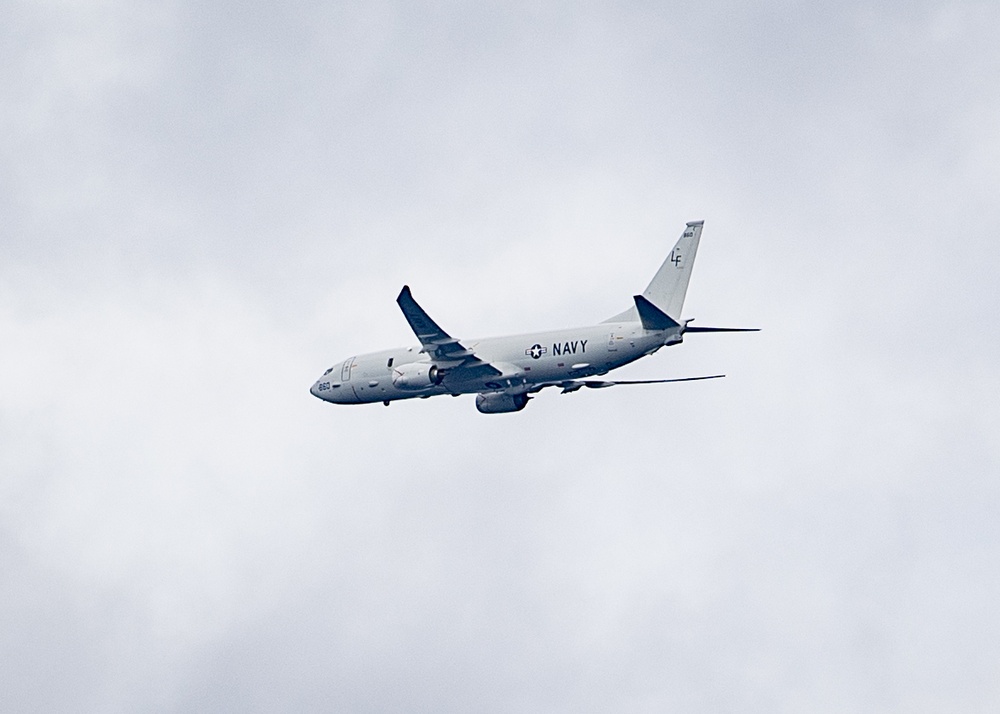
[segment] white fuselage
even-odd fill
[[[393,372],[408,364],[428,364],[431,360],[419,345],[370,353],[349,358],[329,369],[310,389],[312,394],[326,401],[344,404],[379,402],[436,395],[493,392],[523,394],[538,384],[585,378],[605,373],[656,351],[662,346],[681,342],[681,330],[645,330],[640,322],[620,322],[553,331],[461,341],[481,360],[501,370],[502,374],[458,381],[444,369],[440,383],[419,388],[399,388]]]
[[[602,389],[613,386],[717,379],[725,375],[639,380],[591,379],[655,352],[661,347],[681,343],[686,332],[716,332],[745,331],[741,328],[689,327],[690,319],[682,320],[683,303],[703,227],[703,221],[689,222],[643,293],[632,296],[634,305],[599,324],[576,328],[473,340],[459,340],[441,327],[415,300],[409,286],[405,284],[395,300],[420,345],[371,353],[349,358],[326,371],[309,389],[314,396],[331,403],[350,404],[381,402],[439,395],[476,393],[476,409],[483,414],[497,414],[521,411],[535,393],[552,386],[570,394],[584,388]]]

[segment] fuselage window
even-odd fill
[[[387,362],[387,368],[391,368],[393,364],[393,359],[395,358],[390,357]]]

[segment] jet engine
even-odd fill
[[[529,399],[528,394],[487,393],[489,394],[479,394],[476,398],[476,407],[479,412],[488,414],[495,413],[499,413],[514,412],[522,410],[526,405]]]
[[[442,381],[443,373],[434,365],[426,363],[410,363],[394,367],[391,379],[394,386],[404,390],[417,390],[426,389],[437,385]]]

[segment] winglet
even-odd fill
[[[663,330],[681,327],[676,321],[646,298],[642,295],[634,295],[635,304],[639,317],[644,329],[649,330]]]

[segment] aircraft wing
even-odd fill
[[[414,299],[408,286],[404,286],[397,298],[397,302],[410,326],[421,343],[423,352],[427,353],[438,368],[452,372],[460,371],[462,379],[500,375],[501,371],[481,359],[442,329],[423,309]]]
[[[722,378],[726,375],[712,375],[706,376],[652,380],[568,380],[549,382],[537,385],[529,391],[533,393],[545,388],[558,386],[562,388],[561,394],[565,394],[576,391],[584,387],[596,389],[622,385],[665,383],[703,380],[710,379]]]

